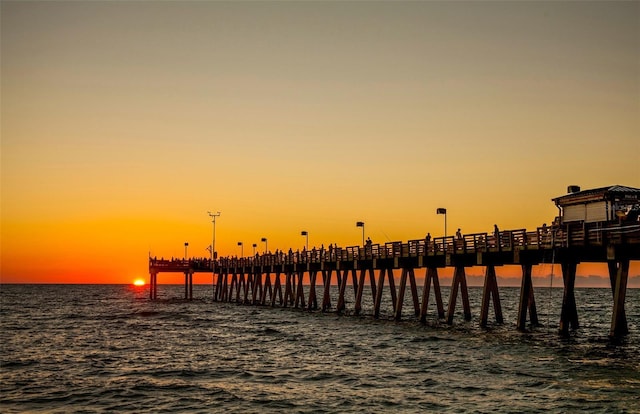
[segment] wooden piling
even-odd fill
[[[297,288],[295,294],[296,295],[294,308],[295,306],[296,308],[300,305],[301,309],[305,307],[305,301],[303,285],[303,281],[304,271],[298,271],[296,275],[297,277],[297,283],[298,281]]]
[[[374,318],[378,318],[380,313],[380,309],[382,297],[384,282],[385,276],[387,269],[383,268],[379,271],[378,283],[376,288],[376,292],[374,304]]]
[[[245,276],[244,275],[244,270],[239,273],[235,270],[232,274],[231,284],[231,288],[229,294],[230,297],[233,297],[233,288],[235,284],[235,303],[241,303],[241,292],[243,293],[246,286]]]
[[[285,288],[284,301],[282,305],[283,307],[287,307],[289,305],[293,305],[294,301],[293,295],[292,282],[293,273],[289,271],[288,270],[285,274]]]
[[[532,277],[532,264],[521,264],[522,272],[522,276],[520,298],[518,312],[517,329],[522,331],[526,330],[527,310],[529,313],[531,325],[535,326],[539,324],[538,319],[533,290]]]
[[[471,315],[465,269],[464,266],[455,266],[454,276],[452,281],[452,285],[448,307],[447,322],[448,324],[452,324],[454,315],[458,289],[460,289],[463,303],[464,315],[465,320],[467,321],[471,320]]]
[[[420,307],[418,299],[417,289],[414,270],[413,268],[403,268],[400,281],[400,285],[398,291],[397,301],[394,316],[395,320],[400,320],[401,316],[404,299],[404,295],[406,288],[406,284],[407,278],[409,279],[412,296],[413,303],[415,316],[418,316],[420,313]]]
[[[262,283],[262,273],[257,273],[254,275],[254,279],[251,303],[253,304],[257,304],[259,299],[262,295],[263,288]]]
[[[503,318],[497,283],[497,279],[494,265],[487,265],[486,268],[482,300],[481,311],[481,320],[480,324],[483,328],[487,326],[489,309],[490,299],[493,298],[493,303],[496,323],[501,324],[503,323]]]
[[[354,314],[359,315],[361,311],[361,304],[362,296],[364,288],[366,274],[368,273],[370,281],[371,288],[372,298],[374,302],[377,295],[375,282],[375,278],[373,268],[366,269],[361,269],[360,278],[358,282],[357,289],[356,300],[354,308]]]
[[[574,291],[575,289],[575,281],[577,266],[577,262],[573,261],[565,261],[561,265],[563,275],[564,287],[561,315],[559,326],[559,330],[562,335],[567,335],[570,328],[571,329],[578,329],[579,325]]]
[[[273,290],[271,282],[271,278],[270,273],[267,272],[265,276],[264,289],[261,295],[259,303],[263,306],[266,304],[266,299],[267,293],[268,291],[270,299],[273,298]]]
[[[151,300],[156,300],[157,298],[157,272],[150,272],[149,296]]]
[[[216,279],[214,293],[214,301],[222,301],[222,288],[223,270],[219,269],[217,274],[216,275]]]
[[[339,282],[339,290],[337,308],[336,307],[337,312],[343,312],[346,307],[345,294],[349,270],[345,269],[343,273],[341,278],[338,278]],[[340,270],[338,270],[337,273],[340,274]],[[355,270],[352,271],[355,273]]]
[[[279,305],[284,307],[287,301],[283,299],[282,284],[281,285],[280,271],[276,271],[275,278],[274,286],[274,290],[271,299],[271,307],[275,306],[276,299],[279,299]]]
[[[310,282],[309,293],[309,297],[307,307],[309,311],[318,309],[317,301],[316,288],[317,271],[313,270],[309,272]]]
[[[331,281],[333,270],[329,269],[330,270],[322,270],[323,282],[324,287],[323,292],[322,311],[325,312],[331,310],[331,300],[330,291]],[[338,269],[337,272],[341,272]]]
[[[406,287],[407,273],[407,269],[403,268],[401,273],[400,284],[398,288],[398,292],[397,297],[398,301],[394,310],[394,320],[401,320],[401,315],[404,299],[404,294]]]
[[[227,270],[225,270],[220,272],[219,276],[220,298],[221,301],[226,301],[231,299],[228,296],[228,275]]]
[[[612,319],[609,336],[614,337],[620,337],[628,334],[628,329],[625,311],[624,307],[626,295],[626,291],[628,279],[629,267],[629,260],[620,260],[616,267],[615,285],[613,286],[614,292]],[[609,268],[611,273],[612,268],[610,264]]]
[[[258,270],[254,270],[248,272],[243,294],[242,301],[241,303],[245,304],[249,304],[250,290],[252,293],[253,289],[255,276],[254,278],[254,272],[258,272]]]
[[[439,320],[444,318],[444,309],[438,276],[438,270],[434,267],[427,268],[427,273],[425,280],[422,297],[422,303],[420,313],[420,321],[425,324],[428,306],[431,285],[433,282],[434,294],[436,300],[438,316]]]

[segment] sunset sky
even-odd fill
[[[245,255],[252,253],[251,245],[267,237],[269,250],[303,247],[302,229],[309,232],[309,246],[333,243],[343,246],[360,245],[362,234],[355,221],[364,221],[366,233],[376,243],[443,235],[443,216],[434,214],[438,207],[448,208],[448,233],[491,231],[495,222],[502,229],[534,228],[551,221],[558,211],[550,200],[575,183],[584,189],[617,184],[640,187],[640,2],[506,2],[11,2],[1,2],[1,282],[5,283],[129,283],[138,277],[147,278],[147,256],[182,257],[188,241],[190,256],[207,256],[213,228],[207,211],[221,211],[216,223],[216,246],[220,255],[239,255],[242,240]],[[603,271],[603,267],[580,266],[579,275]],[[211,276],[197,275],[196,282],[208,282]],[[640,274],[638,263],[633,263],[632,275]]]

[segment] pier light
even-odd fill
[[[447,234],[447,212],[446,208],[437,208],[436,213],[436,214],[440,214],[444,215],[444,235],[446,238]]]
[[[253,256],[257,255],[256,254],[256,252],[257,244],[255,243],[252,244],[253,250]]]
[[[189,243],[187,242],[184,243],[185,251],[184,258],[186,261],[188,257],[187,250]]]
[[[208,215],[212,218],[213,230],[212,238],[211,253],[211,262],[212,276],[212,280],[215,280],[215,260],[217,256],[215,249],[216,231],[216,218],[220,216],[221,212],[219,211],[215,213],[208,211]],[[215,290],[213,294],[215,295]]]
[[[308,236],[308,232],[306,231],[301,231],[301,236],[305,236],[306,238],[306,250],[309,250]]]
[[[236,244],[241,247],[241,254],[240,256],[241,258],[244,257],[243,250],[243,242],[240,241]]]
[[[267,238],[263,237],[260,239],[262,240],[260,241],[265,243],[265,253],[269,252],[268,251],[268,242]]]
[[[362,244],[364,247],[365,243],[365,223],[361,221],[357,221],[359,222],[356,222],[356,227],[362,227]]]

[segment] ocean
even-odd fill
[[[436,320],[433,296],[429,302],[428,323],[423,326],[414,318],[407,294],[403,322],[392,322],[390,306],[384,305],[381,319],[372,319],[371,295],[365,291],[362,316],[212,302],[210,285],[194,285],[194,301],[183,301],[184,286],[159,285],[159,301],[148,300],[148,287],[117,285],[2,285],[0,293],[0,412],[107,412],[130,413],[158,412],[292,413],[467,412],[573,412],[640,413],[640,289],[627,290],[626,311],[630,335],[616,342],[608,338],[612,298],[611,289],[576,289],[580,328],[565,339],[556,334],[563,289],[535,289],[540,326],[523,333],[515,330],[519,288],[500,288],[505,324],[478,327],[482,288],[469,288],[473,319],[465,323],[459,298],[452,327]],[[443,301],[448,302],[448,288],[443,288]],[[346,306],[353,309],[353,294]]]

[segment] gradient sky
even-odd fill
[[[222,211],[216,225],[216,246],[220,255],[240,255],[239,241],[244,241],[246,254],[266,236],[270,250],[303,247],[302,229],[310,232],[310,245],[357,245],[361,240],[360,219],[374,243],[443,235],[443,217],[435,214],[436,207],[447,207],[449,233],[490,231],[496,222],[502,229],[533,228],[552,220],[557,211],[551,200],[575,183],[584,189],[616,184],[640,187],[640,2],[23,2],[1,1],[1,192],[1,282],[129,283],[136,277],[147,277],[147,255],[183,257],[185,241],[192,256],[207,256],[213,228],[206,211]]]

